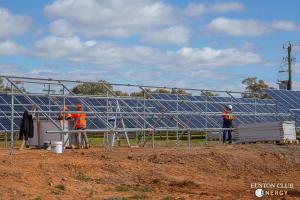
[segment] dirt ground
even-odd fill
[[[202,147],[184,148],[116,148],[111,151],[106,151],[100,148],[73,150],[67,150],[62,154],[57,154],[44,150],[15,150],[15,155],[10,157],[5,149],[0,150],[0,199],[107,199],[160,199],[164,200],[179,199],[256,199],[254,193],[255,189],[251,188],[251,183],[293,183],[294,188],[288,190],[287,194],[283,199],[300,199],[300,145],[249,144],[245,145],[210,145]],[[272,199],[281,199],[283,197],[273,196]]]

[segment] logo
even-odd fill
[[[251,188],[255,189],[255,196],[259,198],[266,196],[266,197],[270,197],[281,196],[281,197],[289,195],[288,194],[288,190],[292,190],[294,188],[294,184],[292,183],[270,183],[266,182],[268,183],[251,183]]]
[[[264,196],[264,191],[263,190],[259,188],[260,189],[256,189],[255,192],[256,197],[259,197],[260,198]]]

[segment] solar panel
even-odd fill
[[[221,97],[194,96],[190,95],[149,93],[147,99],[140,99],[131,97],[127,98],[105,97],[75,97],[69,95],[65,97],[59,96],[15,94],[14,109],[15,123],[14,128],[18,130],[22,115],[25,110],[31,110],[33,104],[37,104],[41,112],[40,117],[44,120],[48,118],[47,113],[55,120],[58,113],[53,113],[49,114],[48,111],[59,111],[63,105],[64,100],[71,112],[75,110],[75,105],[79,103],[84,104],[85,111],[87,112],[87,129],[108,129],[112,124],[107,119],[114,117],[119,121],[123,120],[126,128],[134,128],[139,129],[155,127],[156,128],[164,128],[175,129],[181,126],[188,128],[220,128],[222,125],[222,118],[220,114],[223,110],[225,105],[232,104],[237,117],[236,124],[272,121],[291,119],[287,116],[271,115],[277,113],[287,113],[286,108],[299,108],[298,100],[300,100],[300,92],[291,94],[285,92],[269,91],[269,95],[274,99],[249,99],[243,98]],[[10,130],[11,126],[11,95],[7,93],[0,93],[0,131]],[[290,95],[293,100],[288,101],[284,96]],[[295,115],[299,116],[300,112],[295,112]],[[299,124],[300,118],[295,120]],[[271,114],[266,116],[258,114]],[[243,112],[243,116],[238,114]]]
[[[272,99],[277,101],[277,105],[276,110],[277,108],[278,112],[287,113],[291,113],[292,115],[290,118],[290,119],[295,121],[296,123],[296,127],[300,127],[300,91],[277,90],[271,90],[267,89],[269,90],[265,90],[266,94],[267,94],[272,97]]]

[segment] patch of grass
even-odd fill
[[[50,193],[56,195],[61,195],[63,193],[61,191],[55,190]]]
[[[129,190],[127,187],[123,186],[117,186],[115,189],[115,191],[120,192],[125,192]]]
[[[142,200],[147,198],[147,196],[143,195],[136,195],[128,197],[128,199],[133,200]]]
[[[152,192],[151,188],[145,187],[143,190],[143,192],[147,193],[148,192]]]
[[[194,182],[190,180],[182,180],[178,181],[173,181],[169,184],[170,186],[181,187],[193,186],[197,186],[198,185]]]
[[[93,180],[97,183],[95,184],[101,184],[102,182],[103,181],[99,178]]]
[[[61,190],[65,190],[65,186],[62,184],[58,184],[60,185],[56,185],[55,188]]]
[[[113,188],[109,188],[104,190],[106,192],[110,191],[110,192],[115,190],[111,189]]]
[[[42,200],[42,198],[40,197],[36,197],[34,198],[30,200]]]
[[[75,177],[77,180],[78,180],[87,182],[92,180],[92,178],[88,176],[81,174]]]
[[[147,187],[143,188],[135,187],[131,190],[139,192],[143,192],[147,193],[148,192],[152,192],[152,189]]]
[[[164,198],[162,199],[164,200],[173,200],[173,198],[169,196],[168,196]]]
[[[127,198],[121,197],[111,197],[106,200],[127,200]]]

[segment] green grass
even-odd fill
[[[63,193],[61,191],[55,190],[51,192],[51,194],[56,195],[61,195]]]
[[[142,200],[147,198],[147,196],[143,195],[136,195],[138,194],[128,197],[128,199],[133,200]]]
[[[148,193],[148,192],[152,192],[152,189],[147,187],[143,188],[136,187],[132,189],[134,191]]]
[[[162,147],[166,147],[175,146],[176,144],[176,134],[175,132],[171,133],[171,131],[168,135],[168,140],[165,132],[161,133],[157,132],[154,138],[155,138],[155,146]],[[88,138],[89,140],[90,146],[98,147],[102,147],[104,146],[103,141],[104,143],[103,134],[88,134]],[[192,133],[191,143],[194,145],[200,145],[204,144],[205,140],[204,134],[200,133]],[[134,146],[142,145],[143,143],[142,139],[143,133],[139,133],[133,134],[131,132],[130,137],[131,137],[130,142],[131,145]],[[177,146],[181,147],[187,146],[188,142],[187,140],[188,138],[186,134],[186,133],[181,137],[179,139],[179,143]],[[146,134],[146,138],[147,142],[145,146],[147,147],[151,147],[152,145],[152,139],[151,134],[147,133]],[[5,136],[4,134],[0,134],[0,148],[5,146]],[[127,146],[127,141],[123,138],[121,139],[120,140],[120,146]],[[22,142],[22,141],[18,140],[16,141],[15,142],[15,148],[19,148]],[[9,136],[10,136],[8,133],[8,146],[10,140]],[[118,146],[118,141],[115,142],[116,146]],[[119,135],[123,137],[123,133]],[[180,137],[181,133],[179,133]]]
[[[169,196],[168,196],[164,198],[162,199],[164,200],[173,200],[173,198]]]
[[[40,197],[36,197],[34,198],[30,200],[42,200],[42,198]]]
[[[125,192],[130,190],[126,187],[124,186],[123,186],[117,186],[115,189],[115,191],[120,192]]]
[[[62,184],[58,184],[60,185],[56,185],[55,188],[61,190],[65,190],[65,186]]]
[[[161,134],[161,136],[158,132],[155,137],[155,146],[164,147],[175,146],[176,144],[176,133],[169,133],[168,141],[165,133]],[[194,145],[203,145],[205,141],[205,138],[203,134],[194,134],[191,139],[191,143]],[[97,136],[89,136],[90,145],[93,146],[103,146],[103,137]],[[129,143],[133,146],[143,145],[143,143],[141,140],[141,136],[137,134],[135,138],[131,138]],[[177,146],[183,146],[183,147],[188,145],[188,139],[187,135],[183,135],[183,136],[179,138],[179,142],[178,142]],[[147,147],[151,147],[152,145],[152,136],[148,137],[147,133],[146,136],[147,142],[145,146]],[[127,141],[122,138],[120,141],[120,143],[116,141],[115,145],[118,146],[119,143],[121,147],[122,146],[127,146]],[[179,135],[180,136],[180,132]]]
[[[81,174],[75,177],[77,180],[78,180],[87,182],[92,180],[92,178],[88,176]]]
[[[148,192],[152,192],[151,188],[147,188],[147,187],[143,189],[143,192],[148,193]]]
[[[128,200],[128,198],[122,197],[110,197],[106,200]]]

